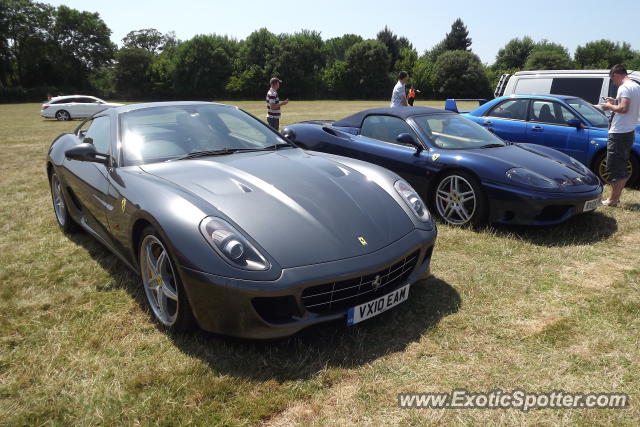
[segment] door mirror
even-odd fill
[[[567,121],[567,125],[580,129],[582,126],[582,125],[581,121],[577,118],[573,118]]]
[[[295,130],[285,127],[282,133],[286,138],[294,142],[295,142],[296,136]]]
[[[65,152],[65,158],[72,160],[83,161],[99,163],[107,165],[109,157],[108,155],[101,154],[97,153],[94,145],[90,143],[82,143],[70,149]]]
[[[417,152],[418,153],[424,150],[422,146],[411,134],[407,133],[401,133],[396,137],[396,141],[404,145],[410,145],[416,148]]]

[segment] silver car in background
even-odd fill
[[[51,99],[42,105],[40,115],[45,118],[54,118],[61,121],[65,121],[80,118],[86,118],[106,109],[120,106],[124,104],[110,103],[96,97],[83,95],[67,95],[55,97]]]

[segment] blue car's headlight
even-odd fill
[[[531,187],[544,188],[556,188],[558,185],[550,179],[538,173],[521,167],[511,169],[506,172],[506,176],[511,180],[517,183]]]
[[[591,176],[592,172],[583,164],[577,160],[572,157],[570,157],[570,163],[572,167],[573,168],[580,173],[586,176]]]
[[[394,187],[419,220],[423,222],[430,222],[431,218],[430,214],[426,206],[420,197],[416,192],[409,184],[402,180],[395,181]]]
[[[212,247],[228,262],[232,265],[241,269],[257,271],[266,270],[271,266],[266,259],[242,234],[226,221],[220,218],[214,217],[207,217],[201,222],[200,227],[201,232]]]

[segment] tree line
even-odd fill
[[[420,55],[409,40],[385,27],[372,40],[353,34],[323,40],[319,32],[304,30],[291,34],[275,34],[264,28],[254,31],[244,41],[217,34],[197,35],[188,40],[178,40],[173,32],[164,34],[153,28],[130,31],[122,40],[122,47],[118,48],[110,39],[111,31],[98,14],[26,0],[0,0],[0,102],[40,100],[48,95],[81,92],[103,97],[137,100],[150,99],[257,99],[263,98],[270,77],[276,76],[284,80],[283,95],[295,99],[387,99],[399,71],[404,70],[410,73],[410,84],[421,90],[421,95],[426,98],[465,97],[489,97],[501,73],[528,69],[579,69],[608,68],[617,63],[624,63],[630,69],[640,69],[640,52],[633,50],[630,44],[602,40],[592,41],[578,47],[572,57],[566,47],[546,40],[536,41],[527,36],[510,40],[498,53],[493,64],[485,65],[471,49],[472,41],[462,19],[457,19],[440,42]]]

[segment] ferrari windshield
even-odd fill
[[[124,165],[136,165],[178,159],[194,158],[209,155],[231,154],[236,152],[269,149],[287,144],[279,135],[256,119],[234,107],[212,104],[190,104],[185,105],[170,105],[140,109],[123,114],[121,118],[121,138],[124,161]]]
[[[445,149],[466,149],[481,148],[500,147],[506,145],[503,141],[492,133],[488,131],[481,126],[465,118],[455,114],[440,114],[436,115],[428,115],[414,116],[413,119],[434,146]]]
[[[608,128],[608,119],[602,111],[594,107],[594,106],[580,98],[572,98],[565,101],[585,118],[595,127],[602,128]]]

